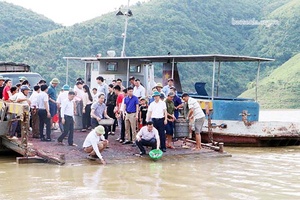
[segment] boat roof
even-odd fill
[[[86,61],[107,61],[109,62],[127,60],[133,61],[148,62],[202,62],[254,62],[265,62],[274,61],[275,59],[256,57],[247,56],[233,55],[211,54],[207,54],[205,55],[171,55],[149,56],[140,56],[118,57],[91,57],[81,58],[81,60]]]

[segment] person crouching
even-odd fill
[[[144,146],[148,146],[152,147],[152,151],[154,149],[159,149],[160,145],[160,138],[157,129],[153,127],[153,123],[152,121],[148,121],[146,124],[146,126],[142,127],[138,133],[137,132],[136,140],[136,144],[140,150],[140,154],[138,155],[145,155],[146,153]]]
[[[102,151],[106,148],[108,144],[108,140],[105,139],[103,135],[105,134],[105,128],[101,125],[99,125],[88,134],[83,144],[83,150],[88,154],[87,158],[91,160],[96,160],[97,156],[100,159],[101,163],[105,165],[106,163],[101,154]]]

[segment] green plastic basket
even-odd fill
[[[158,160],[162,157],[163,153],[160,149],[154,149],[150,151],[149,154],[149,155],[151,159],[156,161],[157,160]]]

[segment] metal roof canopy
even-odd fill
[[[145,56],[123,57],[106,57],[82,58],[82,60],[86,62],[91,61],[104,61],[108,62],[127,61],[127,80],[129,77],[129,66],[130,62],[143,62],[147,63],[158,62],[172,62],[172,79],[173,77],[174,67],[174,63],[183,62],[213,62],[212,90],[211,99],[214,100],[215,77],[216,71],[216,63],[219,62],[218,69],[217,92],[217,96],[218,94],[220,76],[220,72],[221,62],[258,62],[256,81],[256,102],[258,98],[258,84],[260,68],[260,62],[266,62],[273,61],[276,59],[265,58],[246,56],[231,55],[215,54],[207,54],[205,55],[174,55],[152,56]]]
[[[175,55],[153,56],[143,56],[121,57],[91,57],[82,58],[83,61],[94,61],[98,60],[109,61],[115,61],[126,60],[134,61],[155,62],[166,62],[170,61],[179,62],[228,62],[256,62],[258,61],[263,62],[274,61],[274,59],[256,57],[244,56],[232,55],[213,54],[209,54],[205,55]]]

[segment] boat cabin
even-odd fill
[[[263,62],[273,61],[273,59],[246,56],[226,55],[213,54],[211,55],[175,55],[153,56],[116,57],[100,57],[80,58],[85,64],[85,79],[90,88],[97,87],[96,77],[102,75],[108,84],[113,80],[120,78],[123,80],[123,85],[128,86],[129,85],[128,81],[130,76],[140,79],[146,90],[147,95],[152,95],[152,88],[159,82],[166,86],[168,78],[174,78],[174,83],[179,95],[181,94],[182,90],[177,65],[181,63],[187,63],[204,62],[211,63],[213,71],[212,78],[211,94],[210,97],[204,87],[205,83],[199,82],[195,84],[196,94],[191,94],[192,97],[199,99],[199,102],[210,102],[210,107],[213,111],[213,119],[220,120],[242,120],[242,116],[240,114],[245,110],[250,114],[248,119],[252,121],[258,121],[259,117],[259,106],[256,99],[234,98],[224,98],[216,96],[218,93],[219,88],[220,72],[221,63],[236,62],[257,62],[257,86],[259,77],[260,63]],[[154,65],[162,66],[162,74],[161,79],[154,78]]]

